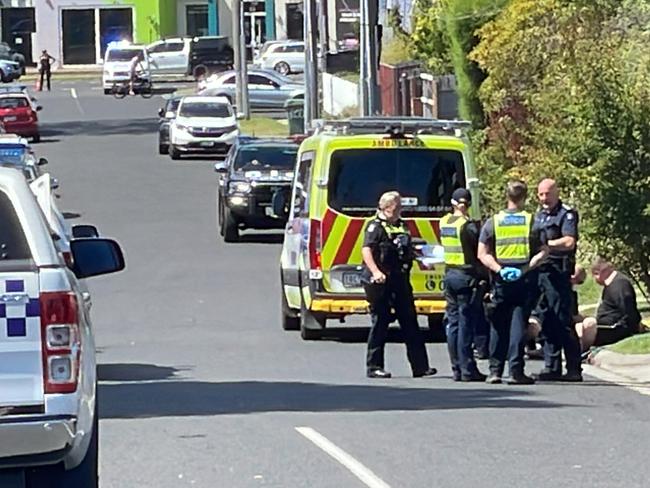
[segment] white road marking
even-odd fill
[[[72,98],[77,99],[78,99],[78,96],[75,88],[70,88],[70,91]]]
[[[75,88],[70,88],[70,93],[72,97],[75,101],[77,107],[81,115],[85,115],[85,113],[80,103],[79,98],[77,92]]]
[[[391,488],[388,484],[375,475],[371,470],[366,467],[346,452],[334,444],[325,437],[310,427],[295,427],[296,431],[305,437],[326,453],[345,467],[369,488]]]
[[[633,379],[627,377],[601,368],[586,364],[583,364],[583,372],[590,376],[595,377],[603,381],[609,382],[629,389],[644,395],[650,396],[650,385],[645,385],[633,384]]]

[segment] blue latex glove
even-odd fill
[[[503,267],[499,273],[502,279],[507,282],[512,282],[516,281],[521,278],[522,272],[520,269],[512,267]]]

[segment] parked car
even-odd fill
[[[82,282],[83,278],[121,271],[125,266],[122,250],[114,240],[95,238],[71,240],[72,265],[70,269],[54,245],[49,226],[22,174],[16,169],[0,168],[0,220],[3,224],[1,238],[3,250],[0,278],[3,330],[0,336],[0,385],[0,403],[2,410],[0,429],[0,486],[62,486],[98,488],[98,420],[96,394],[96,357],[93,331],[90,320],[91,298]]]
[[[248,71],[248,80],[249,100],[251,108],[283,108],[286,100],[300,99],[304,98],[304,85],[296,82],[271,70],[264,70],[254,69]],[[211,76],[203,83],[199,84],[199,94],[209,96],[222,96],[234,103],[236,99],[235,71],[231,70],[220,74]]]
[[[136,55],[140,54],[143,59],[142,64],[142,70],[140,77],[151,82],[151,78],[150,63],[145,46],[132,44],[128,42],[116,42],[108,45],[105,53],[102,80],[104,94],[110,94],[114,85],[121,85],[130,81],[130,65],[131,61]]]
[[[283,75],[287,75],[291,73],[299,73],[304,72],[305,60],[305,46],[303,41],[280,41],[267,45],[260,51],[260,55],[254,64],[257,68],[274,70]]]
[[[201,153],[205,154],[214,153],[226,154],[240,133],[234,111],[227,98],[220,97],[198,96],[186,96],[180,101],[175,118],[170,121],[169,144],[169,154],[172,159],[180,159],[181,155]]]
[[[164,107],[160,108],[158,112],[159,118],[159,132],[158,142],[159,154],[168,154],[169,148],[169,131],[171,122],[176,116],[178,107],[183,97],[181,96],[172,96],[167,101]]]
[[[211,74],[222,71],[232,69],[234,65],[234,51],[229,42],[229,38],[224,36],[204,36],[202,37],[194,37],[191,41],[189,47],[189,53],[188,74],[191,74],[196,79],[202,79]]]
[[[25,74],[25,69],[26,61],[25,56],[21,53],[12,48],[8,43],[4,42],[0,42],[0,60],[5,60],[13,62],[18,65],[18,72],[20,76]]]
[[[0,117],[7,133],[17,134],[23,137],[32,138],[33,142],[40,142],[40,132],[37,112],[41,110],[42,106],[34,106],[32,99],[24,92],[14,92],[2,93],[0,90]]]
[[[151,69],[152,75],[184,75],[188,74],[190,48],[191,38],[171,38],[169,39],[163,39],[150,44],[146,47],[151,63]]]
[[[18,79],[21,77],[21,69],[19,63],[3,59],[0,59],[0,80],[4,83],[9,83]]]
[[[289,201],[296,157],[299,145],[287,139],[262,139],[241,137],[232,147],[226,160],[215,165],[215,169],[220,175],[217,196],[217,208],[220,233],[226,242],[237,242],[240,228],[257,229],[279,229],[284,227],[287,219],[283,216],[277,217],[273,215],[272,203],[277,193],[281,193],[284,201]]]

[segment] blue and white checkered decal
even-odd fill
[[[17,276],[6,279],[0,281],[0,341],[23,340],[31,338],[36,340],[40,335],[40,312],[38,280],[32,273],[21,276]]]

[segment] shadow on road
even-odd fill
[[[341,385],[295,382],[249,381],[213,383],[209,382],[172,380],[142,383],[99,384],[99,408],[100,418],[146,418],[176,416],[202,416],[278,412],[363,412],[403,410],[407,411],[491,408],[563,408],[571,405],[528,398],[531,394],[520,389],[486,388],[469,389],[417,388],[359,385]]]
[[[370,326],[368,317],[368,326],[346,326],[336,327],[336,323],[333,319],[331,327],[328,321],[328,326],[321,334],[320,341],[329,341],[343,343],[354,343],[367,342]],[[387,342],[392,343],[403,343],[404,339],[401,331],[397,326],[392,325],[388,332]],[[438,338],[430,329],[421,327],[420,332],[422,336],[427,343],[440,343],[445,341]]]
[[[241,235],[238,242],[241,243],[268,244],[283,244],[284,234],[275,233],[273,234],[245,234]]]
[[[149,364],[131,363],[117,363],[113,364],[101,364],[97,365],[97,376],[99,381],[114,381],[121,382],[144,381],[163,380],[173,378],[178,372],[187,370],[189,368],[179,368]]]
[[[158,118],[141,118],[139,119],[119,119],[84,121],[72,121],[44,124],[41,132],[44,137],[49,137],[67,135],[94,135],[149,134],[156,133],[158,129]]]

